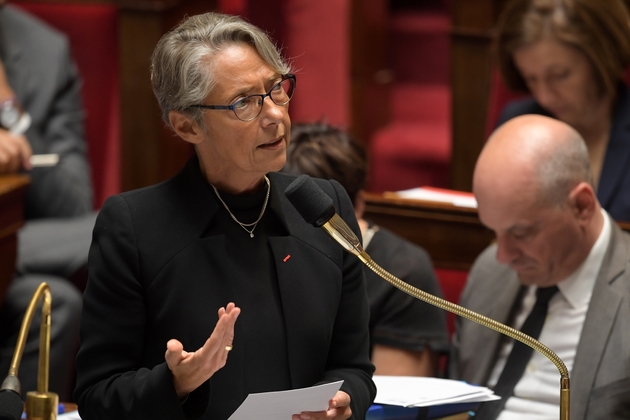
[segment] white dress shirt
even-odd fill
[[[539,340],[555,352],[562,360],[571,373],[579,340],[591,297],[593,288],[609,243],[611,232],[610,219],[602,209],[604,216],[604,227],[586,259],[578,269],[567,278],[558,283],[559,293],[553,296],[549,303],[548,312]],[[557,368],[549,359],[535,350],[522,377],[515,387],[513,396],[508,399],[504,409],[496,420],[558,420],[559,411],[560,376]],[[537,286],[530,286],[523,299],[522,306],[516,316],[512,326],[519,330],[535,304]],[[495,385],[502,371],[513,344],[512,339],[500,349],[497,362],[490,377],[489,383],[491,387]]]

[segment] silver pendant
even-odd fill
[[[250,238],[254,238],[254,236],[253,232],[250,232]]]

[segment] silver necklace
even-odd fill
[[[240,222],[230,210],[227,205],[221,197],[218,191],[214,185],[210,184],[218,198],[225,208],[233,220],[241,226],[245,231],[249,233],[250,238],[254,238],[254,231],[264,214],[268,201],[270,193],[270,181],[266,175],[264,176],[267,186],[267,190],[266,195],[263,206],[257,220],[251,223],[244,223]],[[252,227],[251,230],[246,227]]]

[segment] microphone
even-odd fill
[[[9,388],[5,388],[3,383],[2,389],[0,392],[0,420],[15,420],[20,419],[23,409],[23,403],[20,394]]]
[[[560,420],[569,420],[570,397],[569,373],[564,363],[555,352],[537,340],[511,327],[446,300],[430,294],[399,279],[376,264],[364,250],[359,240],[347,224],[336,212],[332,199],[307,175],[301,175],[285,189],[285,195],[304,219],[308,223],[323,229],[347,251],[358,257],[362,262],[380,276],[402,291],[418,299],[487,327],[521,342],[547,357],[558,369],[561,377],[560,384]]]
[[[51,318],[51,311],[52,301],[50,288],[44,281],[39,286],[32,297],[22,322],[8,375],[0,387],[0,420],[20,420],[24,405],[21,398],[21,386],[18,377],[19,366],[34,313],[43,296],[40,330],[39,364],[38,369],[38,389],[27,393],[26,412],[28,419],[47,420],[53,420],[57,419],[58,395],[48,391]]]

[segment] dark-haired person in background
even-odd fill
[[[325,124],[293,124],[287,162],[282,171],[295,175],[306,174],[310,176],[338,181],[347,191],[355,206],[355,212],[363,237],[363,245],[370,256],[385,269],[399,278],[418,288],[438,296],[443,295],[426,251],[385,229],[363,219],[365,204],[364,191],[367,174],[367,163],[365,151],[342,130]],[[365,266],[370,312],[371,357],[376,369],[375,374],[388,375],[432,376],[437,373],[437,359],[439,354],[448,350],[449,341],[446,326],[446,313],[399,290]]]
[[[584,139],[588,147],[598,200],[615,220],[630,220],[630,90],[623,81],[627,67],[630,63],[630,18],[626,5],[620,0],[510,0],[499,20],[495,45],[502,76],[508,87],[515,91],[528,92],[534,97],[515,101],[507,105],[498,124],[519,115],[528,114],[541,114],[561,120],[576,129]]]

